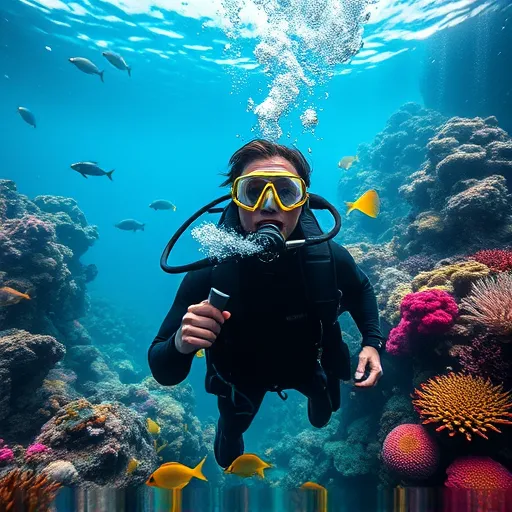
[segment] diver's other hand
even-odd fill
[[[357,387],[374,387],[383,374],[379,352],[374,347],[366,346],[361,351],[359,355],[359,363],[355,373],[355,379],[359,379],[363,377],[367,366],[369,366],[369,374],[367,379],[353,383]]]
[[[189,306],[187,313],[183,317],[181,325],[176,335],[175,343],[178,351],[184,354],[188,354],[203,348],[209,348],[216,339],[225,320],[229,319],[232,314],[227,311],[221,311],[213,306],[206,300],[200,303]]]

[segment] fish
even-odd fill
[[[149,432],[153,435],[159,435],[161,430],[160,426],[153,420],[151,418],[147,418],[147,428]]]
[[[186,422],[183,427],[185,432],[188,432],[188,425]]]
[[[205,357],[205,354],[204,349],[201,349],[196,352],[196,357],[201,358]]]
[[[193,477],[197,478],[204,481],[208,481],[202,472],[202,467],[206,459],[206,455],[199,464],[194,468],[190,468],[178,462],[171,462],[163,464],[156,470],[152,473],[146,482],[146,485],[156,487],[173,490],[176,489],[181,489],[187,485]]]
[[[306,482],[300,486],[300,489],[308,489],[322,491],[326,491],[326,488],[314,482],[308,481]]]
[[[79,162],[73,163],[70,167],[74,170],[81,174],[85,179],[88,176],[102,176],[106,175],[112,182],[112,174],[114,171],[114,169],[107,172],[102,169],[98,166],[97,162]]]
[[[18,112],[24,121],[35,128],[36,128],[36,122],[34,114],[28,109],[24,107],[18,107]]]
[[[355,156],[344,156],[338,163],[338,167],[347,170],[349,170],[351,166],[352,166],[354,162],[359,162],[359,159],[357,155]]]
[[[308,146],[307,150],[310,155],[312,153],[312,149],[309,147]]]
[[[138,230],[144,231],[145,224],[137,221],[133,219],[126,219],[116,224],[115,225],[116,228],[123,230],[136,232]]]
[[[131,458],[128,464],[126,471],[127,474],[131,474],[139,465],[140,463],[137,459],[133,458]]]
[[[236,458],[230,466],[224,470],[224,473],[233,474],[243,477],[249,477],[256,474],[261,478],[265,477],[263,470],[272,467],[272,465],[265,462],[255,454],[251,453],[243,454]]]
[[[366,192],[354,202],[346,202],[347,210],[347,215],[351,213],[354,210],[358,210],[367,215],[373,218],[377,217],[380,211],[380,199],[377,192],[371,189]]]
[[[104,70],[100,71],[98,67],[88,59],[80,57],[73,57],[69,58],[69,62],[75,65],[78,69],[87,74],[96,74],[100,76],[102,82],[104,82],[104,76],[103,78]]]
[[[124,71],[128,71],[128,74],[131,78],[131,68],[126,62],[122,56],[114,52],[110,51],[106,51],[102,53],[102,54],[113,66],[120,70]]]
[[[152,202],[149,206],[151,208],[155,210],[155,211],[160,210],[171,210],[176,211],[176,206],[172,203],[166,200],[157,200]]]
[[[18,303],[23,299],[27,300],[31,300],[31,298],[28,294],[20,292],[12,288],[8,287],[2,287],[0,290],[0,306],[4,306],[13,305]]]

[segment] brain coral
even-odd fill
[[[389,433],[384,441],[382,449],[382,458],[389,469],[399,474],[403,477],[418,480],[425,479],[432,475],[437,468],[439,457],[438,447],[434,441],[429,435],[423,426],[415,424],[404,424],[396,427]]]
[[[489,489],[494,490],[508,490],[512,489],[512,474],[502,465],[488,457],[470,456],[457,458],[447,469],[446,472],[448,477],[445,483],[446,487],[477,490]]]

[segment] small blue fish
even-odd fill
[[[36,122],[34,114],[28,109],[24,107],[18,107],[18,112],[24,121],[35,128],[36,128]]]
[[[103,75],[104,71],[100,71],[98,67],[88,59],[79,57],[73,57],[68,60],[78,68],[78,69],[87,74],[96,74],[100,76],[102,82],[104,82]]]
[[[172,203],[166,200],[157,200],[152,202],[149,206],[151,208],[155,210],[155,211],[160,210],[171,210],[176,211],[176,206]]]
[[[97,162],[80,162],[70,165],[71,168],[79,173],[86,179],[88,175],[91,176],[102,176],[106,175],[112,182],[112,174],[114,171],[114,169],[108,172],[101,169],[97,164]]]
[[[102,53],[102,54],[113,66],[120,70],[124,71],[128,71],[128,74],[131,78],[131,68],[126,62],[122,56],[118,54],[111,51],[106,51]]]
[[[115,225],[116,228],[123,230],[136,232],[138,230],[144,231],[145,224],[137,221],[133,219],[127,219],[122,221]]]

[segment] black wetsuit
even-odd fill
[[[264,263],[255,258],[241,260],[240,297],[230,299],[226,310],[232,312],[232,317],[224,323],[220,334],[207,353],[206,391],[217,395],[220,416],[214,453],[220,465],[226,468],[243,450],[243,433],[248,429],[267,391],[277,391],[281,394],[283,389],[296,389],[308,397],[308,416],[312,425],[320,428],[328,422],[333,411],[340,407],[330,402],[325,374],[310,339],[318,337],[318,323],[306,309],[305,287],[300,275],[297,250],[270,263]],[[211,267],[188,273],[182,281],[173,304],[149,350],[148,358],[153,377],[162,385],[175,385],[183,381],[189,373],[195,353],[182,354],[175,348],[175,335],[189,306],[207,299],[211,285]],[[346,249],[331,241],[336,269],[337,288],[342,292],[339,313],[349,311],[363,336],[362,346],[372,346],[380,350],[385,342],[380,329],[377,302],[372,285]],[[225,385],[224,379],[218,377],[218,373],[229,378],[227,383],[236,384],[236,392]],[[340,387],[339,378],[332,385]],[[226,338],[234,342],[225,344]],[[350,362],[346,362],[350,373]]]

